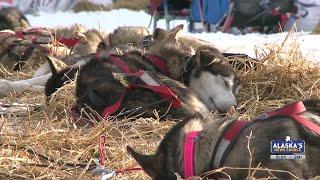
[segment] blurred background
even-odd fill
[[[157,27],[159,22],[164,23],[167,29],[173,26],[172,22],[180,20],[186,21],[189,32],[215,32],[219,31],[228,33],[237,34],[253,32],[272,33],[289,30],[295,22],[298,31],[312,31],[316,33],[320,33],[320,0],[0,0],[0,7],[13,6],[17,7],[23,12],[27,14],[37,15],[40,11],[54,13],[58,11],[72,11],[76,13],[86,11],[109,11],[117,9],[128,9],[136,11],[144,11],[150,15],[150,21],[146,24],[153,28]]]

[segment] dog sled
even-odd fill
[[[287,27],[297,18],[296,15],[298,11],[305,11],[303,16],[306,16],[308,12],[304,8],[299,9],[298,7],[309,6],[296,0],[283,0],[279,1],[275,0],[201,0],[184,0],[180,1],[168,0],[150,0],[149,12],[154,18],[154,28],[157,28],[157,23],[160,19],[164,19],[166,22],[166,28],[169,29],[170,21],[182,19],[188,21],[189,27],[189,32],[197,32],[203,30],[208,32],[212,31],[233,32],[232,30],[236,28],[242,32],[249,32],[255,30],[265,33],[279,32]]]

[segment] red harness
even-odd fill
[[[157,93],[164,99],[168,99],[168,98],[172,99],[172,106],[173,108],[177,108],[181,106],[181,102],[177,96],[169,87],[161,85],[154,79],[145,71],[141,70],[138,71],[133,73],[130,69],[130,67],[120,58],[113,54],[109,54],[109,59],[110,63],[116,66],[124,72],[125,72],[125,76],[134,76],[140,79],[144,82],[145,82],[145,85],[139,84],[134,84],[130,83],[124,84],[124,88],[120,97],[119,100],[112,105],[107,107],[103,110],[102,116],[105,118],[111,114],[115,113],[120,107],[122,102],[123,98],[127,91],[134,88],[142,88],[151,90]]]
[[[71,48],[72,48],[80,42],[79,38],[75,37],[68,38],[62,37],[61,37],[57,39],[58,42],[64,45],[70,49]]]
[[[143,57],[144,57],[151,62],[152,62],[153,65],[159,69],[161,73],[167,76],[169,75],[169,71],[167,66],[166,64],[159,56],[151,54],[144,54]]]
[[[232,122],[229,126],[229,128],[226,128],[222,136],[218,141],[216,145],[213,153],[213,157],[211,163],[211,167],[219,168],[223,165],[226,159],[228,154],[232,148],[235,143],[237,139],[240,135],[239,134],[243,132],[243,130],[256,120],[262,120],[270,117],[277,116],[290,116],[294,120],[300,124],[304,126],[320,136],[320,126],[310,120],[304,118],[299,114],[306,111],[306,109],[302,101],[298,101],[300,102],[293,103],[275,111],[265,113],[259,116],[252,121],[245,121],[237,120]],[[198,132],[193,131],[188,133],[185,138],[184,143],[184,178],[187,179],[187,178],[195,175],[193,166],[194,162],[194,148]],[[189,139],[192,138],[192,140]]]
[[[45,28],[37,27],[38,28],[27,29],[29,30],[19,29],[14,32],[10,32],[4,31],[0,32],[0,36],[1,34],[8,35],[14,35],[18,38],[24,39],[25,40],[29,40],[33,43],[37,44],[38,43],[51,43],[49,42],[37,42],[37,38],[35,35],[30,37],[31,38],[26,38],[26,35],[31,34],[37,34],[46,33],[49,31]],[[58,42],[68,47],[68,48],[72,48],[73,47],[81,41],[78,38],[74,37],[69,38],[61,37],[56,37]]]

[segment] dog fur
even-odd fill
[[[204,40],[182,35],[181,30],[185,27],[181,24],[168,31],[164,30],[165,29],[159,28],[155,29],[152,35],[148,35],[144,37],[143,41],[147,42],[145,47],[148,49],[149,48],[153,49],[152,48],[152,47],[157,46],[162,43],[178,41],[180,45],[185,51],[189,51],[191,49],[189,48],[196,49],[197,49],[202,46],[209,46],[214,48],[214,44]]]
[[[210,50],[199,50],[196,55],[191,57],[187,54],[183,54],[173,47],[166,52],[171,55],[170,57],[172,61],[176,60],[185,59],[185,61],[190,58],[189,68],[191,69],[187,76],[189,80],[187,84],[196,94],[199,94],[201,100],[205,103],[207,107],[214,111],[218,110],[222,112],[226,112],[230,107],[236,105],[236,101],[235,96],[238,92],[240,85],[240,80],[236,76],[234,72],[231,67],[225,65],[218,60],[214,60],[215,56],[211,52]],[[134,71],[141,69],[153,72],[157,72],[157,70],[151,63],[146,60],[141,56],[132,58],[125,54],[121,57],[132,69]],[[64,84],[64,82],[61,78],[65,72],[61,75],[53,74],[52,78],[46,85],[46,96],[49,97],[50,95]],[[74,74],[71,70],[65,70],[68,72],[72,72],[71,74]],[[74,79],[74,76],[69,76],[70,79]],[[58,82],[63,81],[63,82],[56,84],[52,82]],[[178,77],[177,80],[181,79],[181,76]],[[75,71],[78,69],[71,68]],[[208,84],[211,84],[208,88]]]
[[[199,44],[196,40],[191,43],[191,41],[185,41],[184,39],[180,39],[180,33],[183,27],[181,24],[168,32],[157,28],[153,34],[153,40],[148,47],[148,51],[152,54],[154,54],[160,57],[165,61],[169,70],[169,77],[177,80],[181,79],[187,63],[188,63],[188,54],[192,54],[197,53],[199,58],[194,60],[190,59],[189,60],[202,65],[198,66],[192,65],[190,70],[193,78],[189,80],[193,82],[187,85],[195,92],[200,95],[201,100],[211,109],[216,108],[225,113],[231,106],[236,106],[236,100],[235,96],[241,87],[240,79],[237,76],[222,53],[217,49],[212,46],[206,46]],[[213,97],[217,94],[223,95],[216,91],[224,91],[223,96],[217,97]],[[218,84],[224,88],[220,90],[216,89]],[[192,48],[192,44],[196,44],[193,46],[197,49]],[[203,53],[205,51],[208,53]]]
[[[8,32],[0,34],[0,53],[4,52],[4,55],[0,57],[0,62],[5,68],[10,70],[15,69],[19,70],[22,68],[33,67],[43,63],[45,60],[44,56],[48,54],[59,57],[64,57],[71,53],[70,49],[64,46],[58,45],[55,43],[50,43],[55,36],[57,40],[62,37],[66,38],[70,38],[74,37],[79,39],[79,43],[78,43],[72,48],[72,53],[80,56],[96,52],[97,48],[100,43],[105,43],[106,35],[98,31],[93,29],[89,30],[80,25],[74,25],[69,28],[47,29],[40,30],[34,33],[26,34],[24,40],[20,39],[15,36],[15,32]],[[32,51],[31,55],[27,57],[26,61],[22,62],[24,60],[23,55],[26,50],[32,46],[37,47]],[[32,37],[36,37],[38,42],[49,42],[39,45],[34,45],[31,41]],[[18,68],[15,68],[17,64],[22,67]],[[8,48],[15,44],[14,48]],[[17,54],[14,56],[10,55],[12,54]]]
[[[247,149],[248,137],[252,131],[252,137],[250,141],[251,147],[254,148],[251,167],[257,167],[259,163],[265,168],[288,171],[300,178],[307,179],[314,177],[320,174],[320,166],[318,166],[320,159],[319,151],[320,147],[319,136],[298,124],[288,116],[275,116],[267,119],[254,122],[241,133],[229,154],[223,166],[241,168],[248,168],[250,156]],[[153,179],[177,179],[174,173],[177,173],[183,177],[183,140],[186,134],[191,131],[201,131],[195,145],[195,158],[194,160],[195,174],[199,175],[213,169],[210,165],[210,161],[213,155],[213,150],[219,138],[226,127],[235,119],[234,117],[218,118],[213,116],[204,118],[199,115],[185,120],[176,124],[165,136],[159,146],[157,152],[153,155],[144,155],[137,152],[129,146],[126,148],[131,155]],[[284,139],[287,135],[294,139],[304,140],[306,144],[306,159],[297,161],[291,160],[283,160],[271,161],[269,156],[270,152],[270,144],[271,140],[280,139]],[[320,125],[320,99],[308,100],[304,101],[307,111],[302,113],[301,115]],[[232,179],[245,179],[248,175],[248,170],[234,169],[227,169],[223,171],[229,175]],[[272,172],[278,179],[292,179],[292,176],[287,173],[279,172]],[[256,178],[265,178],[269,175],[267,171],[258,171],[254,174]],[[222,177],[220,173],[218,177],[214,176],[212,178]]]
[[[108,42],[105,42],[106,37],[105,36],[107,35],[100,33],[98,30],[92,29],[82,33],[76,33],[77,37],[79,37],[80,41],[80,43],[76,44],[73,49],[73,52],[74,54],[83,55],[89,54],[97,52],[98,45],[102,42],[106,43]]]
[[[181,46],[185,46],[187,45],[171,39],[177,38],[177,34],[181,31],[182,27],[178,26],[172,30],[166,35],[165,42],[159,42],[159,44],[154,44],[149,47],[150,52],[162,58],[165,62],[168,68],[170,78],[180,81],[187,76],[187,81],[183,83],[191,88],[200,98],[210,110],[225,112],[232,106],[236,106],[236,99],[235,97],[241,87],[241,82],[226,60],[224,60],[224,56],[215,48],[208,46],[201,46],[194,52],[192,52],[190,48],[181,48]],[[48,83],[46,89],[52,89],[47,91],[53,92],[60,87],[53,84]],[[125,60],[129,65],[134,67],[133,70],[137,70],[136,66],[137,61],[133,61]],[[108,51],[103,55],[107,58],[110,51]],[[144,63],[151,64],[146,59]],[[194,57],[191,53],[197,53]],[[158,37],[154,34],[155,39]],[[141,57],[141,61],[145,58]],[[45,95],[50,96],[50,93]]]
[[[0,30],[5,30],[9,29],[11,30],[15,30],[18,28],[26,28],[30,27],[28,19],[25,16],[25,15],[16,8],[14,7],[6,7],[0,9]]]
[[[112,32],[109,36],[109,47],[112,48],[117,47],[120,45],[130,44],[133,46],[137,47],[141,47],[142,45],[142,41],[144,38],[146,36],[151,34],[147,28],[135,26],[125,26],[117,28],[113,33]]]
[[[183,29],[183,25],[179,25],[169,31],[163,30],[165,29],[158,28],[154,31],[152,35],[145,36],[143,40],[144,44],[143,44],[146,49],[156,54],[161,52],[161,48],[168,46],[175,46],[181,50],[186,51],[190,53],[194,53],[194,50],[199,49],[206,47],[210,49],[215,53],[216,57],[223,61],[228,61],[230,65],[234,67],[239,70],[243,70],[245,68],[254,68],[256,65],[256,59],[252,58],[245,54],[233,53],[223,53],[218,50],[215,45],[207,41],[200,39],[190,37],[183,35],[179,32]]]
[[[108,60],[104,58],[94,58],[80,68],[65,69],[60,73],[57,74],[57,68],[53,67],[53,75],[59,78],[50,78],[46,85],[46,97],[53,93],[49,87],[51,84],[58,85],[56,84],[62,85],[68,79],[67,76],[74,77],[77,71],[80,71],[76,81],[76,93],[78,109],[78,113],[83,108],[90,107],[95,110],[100,114],[101,114],[105,107],[111,105],[116,102],[122,93],[123,85],[116,79],[112,73],[123,73],[118,68],[108,63]],[[159,114],[165,114],[176,119],[191,115],[197,112],[205,114],[209,112],[205,105],[199,100],[197,95],[192,92],[182,84],[163,75],[159,74],[155,68],[141,59],[142,54],[137,51],[133,51],[133,52],[122,55],[121,58],[127,60],[130,64],[133,71],[141,69],[144,69],[162,83],[169,87],[177,94],[179,99],[182,101],[182,105],[177,109],[170,109],[170,102],[166,102],[143,109],[143,117],[149,117],[154,115],[153,110],[157,109]],[[123,103],[120,109],[126,108],[128,110],[161,100],[161,98],[155,93],[149,90],[143,89],[135,89],[127,94]],[[105,102],[103,105],[95,105],[90,99],[90,92],[94,92],[100,96]]]
[[[1,36],[0,39],[0,53],[4,53],[4,54],[0,59],[0,65],[4,67],[9,71],[25,69],[25,68],[39,66],[39,64],[43,63],[44,61],[43,56],[45,53],[42,49],[36,48],[34,49],[30,55],[30,56],[24,58],[26,50],[33,45],[27,40],[22,40],[17,38],[13,35],[14,36]]]

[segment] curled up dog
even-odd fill
[[[199,176],[211,170],[217,169],[221,167],[230,167],[222,170],[223,173],[216,172],[211,174],[207,173],[206,177],[215,178],[245,179],[248,175],[248,167],[262,167],[267,169],[255,170],[254,178],[265,178],[269,176],[273,176],[280,179],[309,179],[316,176],[320,173],[320,166],[318,166],[320,160],[320,156],[318,152],[320,148],[320,99],[300,101],[286,106],[281,109],[264,114],[251,121],[242,121],[235,117],[231,117],[221,118],[212,116],[204,118],[200,115],[189,118],[176,124],[165,136],[159,146],[155,154],[151,155],[144,155],[134,150],[129,146],[126,148],[132,157],[138,162],[148,175],[155,179],[177,179],[175,172],[186,179],[193,176]],[[271,141],[276,140],[288,140],[288,137],[294,140],[301,140],[305,142],[304,151],[305,155],[305,159],[295,160],[271,160]],[[250,148],[253,148],[251,157],[248,151],[248,136],[250,139]],[[192,151],[187,150],[192,147]]]

